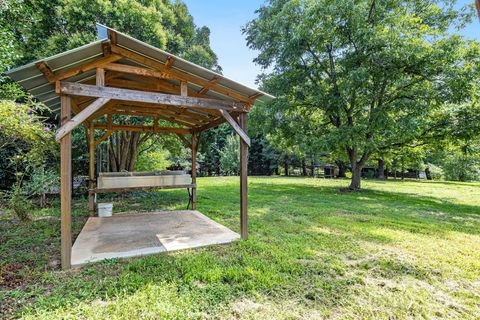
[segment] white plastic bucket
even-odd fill
[[[112,217],[113,205],[112,203],[98,203],[98,216],[101,217]]]

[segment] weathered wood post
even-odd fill
[[[198,133],[194,133],[192,134],[191,153],[192,164],[191,167],[191,183],[195,185],[192,189],[192,198],[191,202],[193,211],[194,210],[196,210],[196,180],[197,170],[196,166],[197,160],[196,161],[197,155],[198,145],[199,135]]]
[[[248,175],[248,144],[242,139],[240,139],[240,222],[241,238],[245,240],[248,238],[248,183],[247,179]],[[247,131],[247,113],[241,113],[239,116],[239,125],[246,134]]]
[[[88,202],[89,216],[94,216],[95,214],[95,176],[95,138],[94,123],[91,121],[89,131],[89,183],[88,198]]]
[[[60,152],[61,170],[60,174],[61,178],[60,199],[61,203],[61,264],[63,269],[69,269],[71,266],[71,250],[72,246],[71,225],[71,197],[72,193],[71,164],[71,133],[69,133],[60,139]],[[69,121],[71,117],[71,97],[63,95],[61,97],[61,125],[63,125]]]

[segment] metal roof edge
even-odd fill
[[[33,66],[42,61],[46,61],[47,62],[54,59],[59,58],[66,55],[82,50],[91,46],[94,46],[99,44],[104,41],[105,41],[105,39],[101,39],[86,44],[79,47],[75,48],[44,58],[31,62],[25,65],[14,68],[7,71],[4,73],[7,75],[14,73]]]

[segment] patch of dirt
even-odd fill
[[[14,289],[25,284],[29,282],[29,278],[25,276],[22,270],[26,265],[19,263],[10,263],[12,264],[7,264],[1,267],[0,268],[0,288]]]

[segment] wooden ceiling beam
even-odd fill
[[[188,97],[152,92],[124,89],[109,87],[96,86],[78,83],[66,82],[57,82],[56,89],[57,93],[67,95],[86,96],[113,99],[127,101],[133,101],[154,103],[193,108],[213,109],[215,110],[222,109],[230,111],[246,111],[246,104],[215,99]]]
[[[150,117],[155,119],[155,118],[171,122],[177,124],[189,127],[193,127],[197,126],[195,124],[180,120],[173,117],[165,116],[163,115],[159,112],[149,112],[135,111],[135,109],[125,110],[113,107],[108,112],[109,114],[126,115],[133,116]]]
[[[166,133],[179,134],[187,134],[191,133],[189,128],[165,127],[146,126],[138,125],[127,125],[111,124],[95,123],[94,126],[95,129],[109,130],[118,131],[122,131],[145,132]]]
[[[102,66],[105,70],[113,71],[128,74],[132,74],[149,77],[165,79],[171,79],[178,80],[170,74],[165,72],[134,66],[116,63],[109,63]]]
[[[133,111],[131,110],[147,113],[156,114],[160,113],[170,118],[175,118],[181,121],[188,122],[195,125],[202,125],[209,122],[211,120],[207,120],[195,118],[189,116],[181,115],[180,116],[165,108],[160,107],[162,106],[154,107],[150,106],[150,107],[139,106],[134,104],[118,104],[114,106],[118,110]]]

